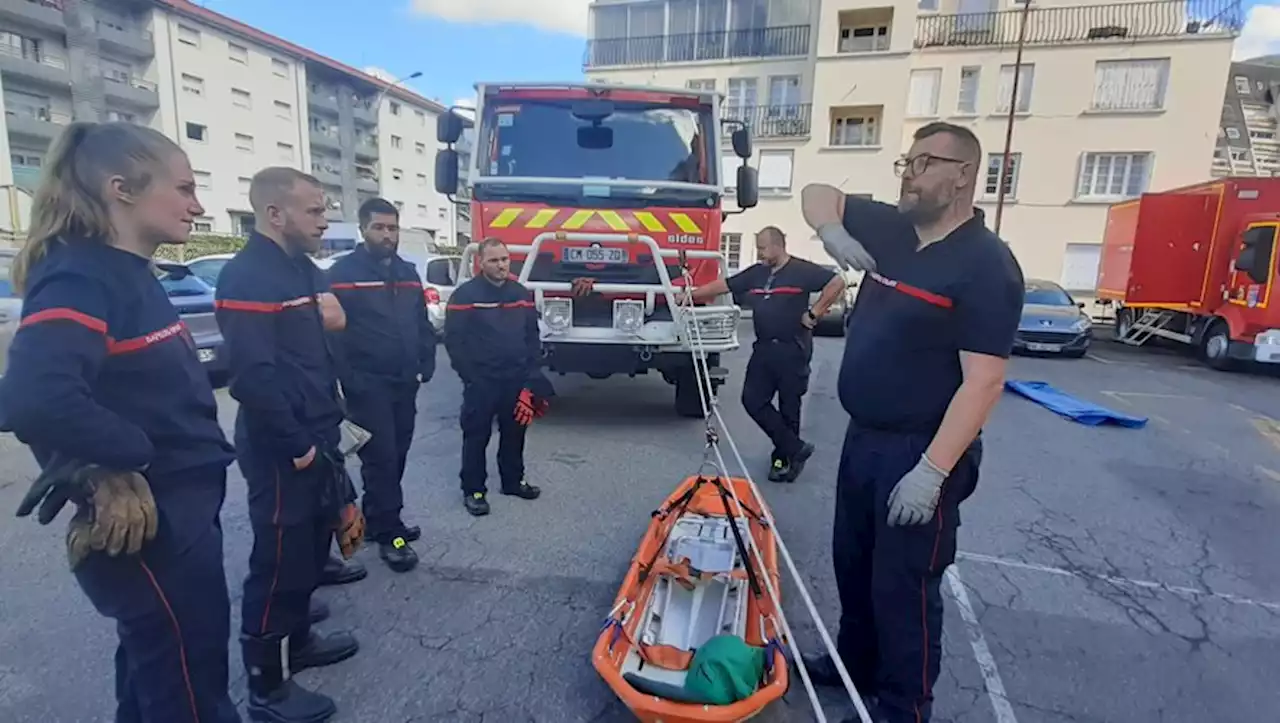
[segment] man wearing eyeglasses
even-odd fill
[[[972,205],[983,152],[977,139],[966,127],[933,122],[917,130],[909,153],[894,165],[902,183],[897,206],[845,195],[831,186],[812,184],[802,194],[803,214],[837,262],[867,271],[852,312],[838,384],[841,403],[850,416],[839,469],[833,540],[833,558],[842,610],[837,650],[860,694],[873,700],[886,723],[924,723],[931,718],[932,690],[940,669],[943,610],[940,586],[943,570],[954,561],[960,505],[975,489],[982,452],[980,432],[1003,389],[1005,370],[1022,307],[1023,274],[1007,245],[985,226],[984,214]],[[810,675],[820,684],[841,686],[833,660],[823,656],[805,660]]]

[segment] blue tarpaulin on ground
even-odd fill
[[[1092,426],[1111,424],[1131,428],[1143,428],[1149,419],[1124,414],[1077,398],[1057,389],[1046,382],[1038,381],[1006,380],[1005,387],[1073,421]]]

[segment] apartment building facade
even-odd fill
[[[0,143],[6,144],[10,163],[0,168],[0,184],[33,189],[51,141],[70,120],[123,120],[148,125],[175,139],[190,156],[206,217],[197,220],[197,232],[247,233],[254,221],[247,194],[251,175],[266,165],[288,165],[314,174],[324,185],[331,221],[354,221],[361,201],[380,194],[400,207],[402,227],[419,230],[444,246],[457,243],[459,216],[453,204],[417,179],[432,168],[436,148],[435,119],[444,109],[438,103],[185,0],[0,0],[0,76],[6,113]]]
[[[798,191],[809,182],[824,182],[883,201],[896,202],[899,185],[892,163],[909,148],[913,132],[930,121],[945,120],[972,128],[986,153],[977,202],[994,226],[1000,183],[1006,185],[1000,232],[1016,253],[1028,277],[1051,279],[1079,292],[1093,289],[1107,206],[1140,193],[1202,180],[1215,143],[1219,110],[1201,99],[1205,87],[1221,88],[1240,23],[1239,0],[1155,0],[1101,4],[1032,1],[1026,17],[1025,43],[1016,99],[1012,90],[1023,4],[1007,0],[595,0],[584,67],[589,78],[610,82],[709,88],[725,93],[721,115],[745,121],[753,131],[761,190],[759,206],[727,220],[722,245],[732,265],[743,267],[754,261],[752,234],[763,225],[776,224],[789,233],[794,253],[822,262],[828,259],[802,220]],[[1011,102],[1014,116],[1010,166],[1002,171],[1002,156]]]
[[[1212,175],[1216,177],[1233,176],[1267,176],[1280,175],[1280,140],[1278,136],[1277,120],[1280,116],[1280,65],[1275,64],[1277,58],[1260,58],[1247,61],[1232,63],[1226,85],[1217,140],[1212,163]]]

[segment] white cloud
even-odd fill
[[[1235,42],[1233,48],[1233,60],[1245,60],[1264,55],[1280,53],[1280,4],[1259,4],[1249,8],[1241,35]]]
[[[587,34],[589,0],[411,0],[411,11],[440,18],[448,21],[468,23],[514,23],[528,25],[544,30],[582,36]]]

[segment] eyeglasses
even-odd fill
[[[932,162],[938,161],[965,165],[970,162],[960,159],[939,156],[923,153],[916,156],[899,158],[894,163],[895,176],[902,177],[907,169],[910,168],[911,176],[917,176],[926,172]]]

